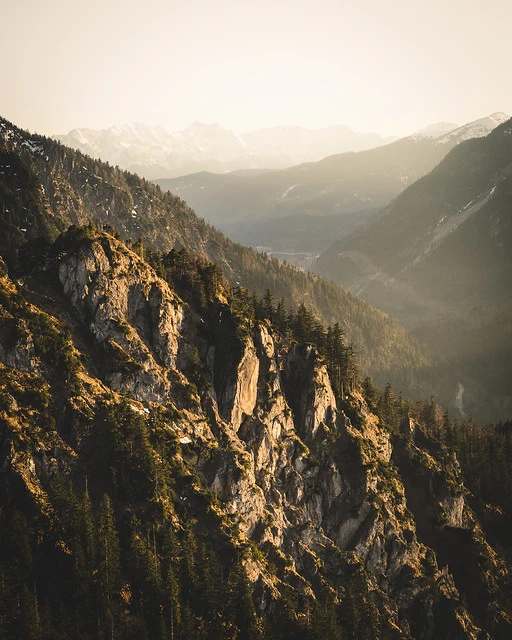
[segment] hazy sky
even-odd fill
[[[401,135],[443,119],[461,124],[499,110],[512,114],[512,85],[510,81],[512,0],[143,0],[0,0],[1,40],[0,114],[21,126],[47,134],[64,133],[75,127],[101,128],[132,121],[160,124],[171,130],[183,128],[195,120],[219,123],[240,132],[281,124],[296,124],[311,127],[346,124],[357,130]]]

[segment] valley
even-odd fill
[[[496,113],[439,135],[415,135],[369,150],[332,155],[317,162],[306,163],[276,171],[217,174],[206,172],[156,181],[163,188],[183,197],[198,214],[241,243],[251,246],[270,246],[273,251],[309,252],[324,251],[336,240],[348,235],[387,205],[407,187],[432,170],[456,145],[465,140],[485,135],[507,119],[506,114]]]

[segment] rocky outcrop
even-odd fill
[[[202,316],[179,300],[166,283],[138,256],[108,235],[95,233],[69,246],[57,256],[58,285],[68,306],[63,313],[76,318],[81,336],[91,337],[94,348],[109,348],[107,362],[101,365],[85,358],[77,365],[81,396],[75,391],[67,412],[74,417],[68,441],[48,429],[37,455],[25,455],[14,447],[9,464],[41,505],[45,505],[45,484],[52,473],[66,477],[80,461],[92,415],[119,401],[120,391],[150,434],[157,433],[155,446],[148,435],[145,451],[153,463],[187,467],[175,489],[176,499],[185,503],[209,496],[208,511],[230,525],[225,524],[233,545],[254,550],[249,576],[260,594],[260,611],[266,601],[293,587],[302,597],[316,597],[325,585],[339,598],[358,571],[374,603],[396,630],[396,637],[432,640],[443,637],[478,638],[478,628],[459,597],[460,572],[440,568],[454,539],[460,540],[461,532],[478,573],[478,553],[492,555],[483,538],[470,538],[478,528],[465,500],[461,472],[455,459],[434,454],[421,439],[418,426],[409,421],[392,439],[355,389],[338,407],[325,363],[313,346],[289,344],[266,323],[238,319],[224,299],[215,301]],[[14,316],[6,310],[0,318],[0,360],[7,369],[33,378],[38,377],[37,360],[30,334],[9,332]],[[35,440],[42,423],[36,409],[23,416],[13,385],[11,403],[4,411],[18,416],[10,431]],[[154,508],[172,512],[170,495],[158,495],[159,478],[151,479]],[[199,360],[193,384],[180,364],[196,352]],[[458,538],[440,538],[438,531],[457,531]],[[23,431],[23,419],[31,429]]]
[[[25,372],[36,371],[39,367],[39,363],[34,350],[34,344],[32,336],[29,331],[24,320],[15,318],[10,314],[4,311],[0,316],[0,361],[9,367]]]
[[[229,460],[218,452],[202,470],[204,482],[219,495],[229,512],[237,517],[240,530],[249,537],[257,535],[260,545],[284,550],[295,571],[307,579],[311,569],[310,562],[320,563],[333,583],[341,587],[345,577],[330,570],[340,553],[359,559],[387,599],[401,593],[395,615],[404,621],[419,606],[432,607],[429,591],[425,589],[425,573],[432,564],[432,553],[417,541],[414,522],[407,508],[404,488],[391,461],[392,447],[389,436],[367,410],[361,397],[354,398],[362,408],[362,421],[355,427],[337,407],[325,366],[314,349],[293,347],[288,351],[277,346],[266,325],[256,325],[252,340],[244,343],[233,370],[243,371],[248,354],[259,359],[259,380],[251,382],[251,402],[242,424],[232,423],[235,433],[231,441],[240,453]],[[244,372],[240,386],[232,386],[231,395],[221,395],[221,403],[228,397],[235,408],[234,399],[241,388],[247,388],[250,377]],[[456,601],[459,593],[449,578],[444,587],[444,598]],[[432,584],[443,580],[441,572]],[[438,631],[433,628],[430,637]]]
[[[225,389],[221,399],[226,417],[236,431],[238,430],[244,418],[252,415],[256,405],[257,393],[257,386],[259,370],[259,363],[254,346],[250,343],[244,344],[241,358],[238,363],[233,381]]]
[[[239,429],[245,417],[251,416],[256,406],[260,362],[252,340],[240,335],[231,311],[227,305],[222,304],[215,309],[210,320],[214,343],[210,351],[210,368],[213,379],[213,385],[220,414],[232,427],[235,431]]]
[[[59,277],[64,293],[97,342],[108,346],[114,357],[131,361],[133,366],[127,367],[131,375],[124,371],[113,373],[109,381],[118,389],[126,389],[139,400],[163,401],[171,388],[164,369],[175,369],[180,341],[180,331],[184,314],[182,306],[164,281],[158,278],[151,268],[134,253],[128,251],[112,237],[104,235],[102,239],[83,245],[79,251],[71,251],[62,258],[59,265]]]
[[[310,347],[300,347],[294,344],[289,351],[283,371],[283,379],[284,387],[289,403],[293,410],[298,431],[302,438],[309,443],[316,437],[320,429],[324,434],[335,427],[336,421],[336,403],[327,371],[325,366],[317,361],[318,354]]]

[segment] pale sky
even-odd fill
[[[194,121],[215,122],[239,132],[270,126],[292,124],[314,128],[343,123],[358,131],[374,131],[383,134],[404,135],[440,120],[461,124],[500,110],[512,115],[512,83],[509,78],[512,58],[512,0],[144,0],[0,0],[0,70],[0,114],[22,127],[45,134],[65,133],[76,127],[104,128],[128,122],[160,124],[170,130],[182,129]]]

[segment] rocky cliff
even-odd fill
[[[26,597],[43,638],[41,604],[46,598],[45,623],[66,637],[56,604],[60,597],[65,618],[80,620],[82,637],[137,637],[137,623],[149,637],[297,637],[410,638],[505,638],[510,631],[506,599],[499,594],[507,572],[467,504],[463,480],[456,459],[433,445],[418,423],[408,422],[400,433],[391,434],[371,411],[358,386],[342,398],[334,393],[326,361],[313,346],[291,341],[270,323],[243,315],[225,284],[218,283],[206,302],[199,304],[186,301],[139,256],[114,237],[90,228],[72,229],[58,239],[39,266],[22,280],[10,279],[4,264],[0,283],[1,497],[0,529],[6,536],[13,512],[27,550],[14,568],[9,553],[15,543],[9,538],[2,555],[3,575],[14,584],[1,612],[0,629],[9,630],[20,597]],[[189,594],[192,567],[210,577],[213,559],[199,561],[201,545],[189,543],[192,530],[216,551],[231,577],[240,566],[253,608],[244,622],[232,614],[197,612]],[[96,510],[98,548],[94,556],[82,539],[85,524],[75,531],[63,515],[64,505],[75,504],[86,488],[78,513],[84,514],[89,499]],[[97,622],[90,627],[77,603],[43,581],[49,561],[55,563],[58,588],[79,591],[80,579],[98,599]],[[104,549],[116,548],[116,567]],[[200,598],[210,597],[205,577]],[[178,538],[177,547],[169,548],[171,534]],[[484,585],[478,602],[474,584]]]

